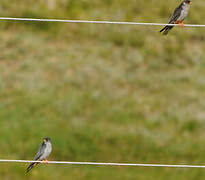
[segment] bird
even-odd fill
[[[188,13],[191,3],[191,1],[189,0],[183,0],[181,4],[175,9],[173,14],[171,18],[170,19],[169,24],[180,24],[178,25],[182,27],[184,26],[183,22],[186,17],[187,17]],[[168,33],[174,26],[165,26],[164,28],[160,30],[160,33],[163,32],[163,35],[167,35]]]
[[[33,160],[36,161],[42,161],[42,163],[46,163],[48,162],[47,159],[49,156],[52,150],[52,148],[51,139],[49,137],[45,137],[44,139],[43,137],[43,141],[42,143],[38,149],[38,150]],[[28,167],[26,170],[26,174],[35,166],[40,163],[36,162],[32,162]]]

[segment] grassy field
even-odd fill
[[[32,159],[44,136],[50,136],[53,143],[53,150],[50,160],[149,163],[182,164],[193,164],[204,165],[205,159],[205,130],[205,100],[205,69],[205,34],[203,28],[174,28],[168,36],[163,36],[158,33],[161,27],[148,27],[113,25],[103,25],[13,22],[0,21],[0,28],[0,152],[0,159]],[[129,21],[146,22],[167,22],[173,9],[181,1],[147,0],[111,0],[43,0],[24,0],[14,2],[10,0],[0,0],[0,16],[97,20]],[[134,179],[147,180],[157,179],[162,180],[204,180],[205,171],[200,169],[136,168],[54,165],[41,165],[32,170],[26,177],[25,170],[28,164],[0,163],[0,179],[5,180],[35,179],[46,180],[66,179],[79,180],[130,180]],[[193,2],[189,16],[185,23],[199,23],[204,24],[205,4],[202,0]]]

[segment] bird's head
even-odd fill
[[[185,5],[186,4],[190,4],[189,5],[192,3],[191,0],[184,0]]]
[[[44,143],[51,141],[52,140],[48,137],[44,137],[46,138],[43,138]]]

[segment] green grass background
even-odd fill
[[[161,27],[154,27],[111,25],[73,24],[59,23],[17,22],[0,21],[0,159],[32,159],[44,136],[50,136],[53,143],[53,152],[49,160],[148,163],[183,164],[193,164],[204,165],[205,159],[205,100],[205,42],[205,28],[174,28],[168,36],[163,36],[158,33]],[[70,19],[149,22],[167,22],[173,10],[181,1],[147,0],[23,0],[18,1],[8,0],[0,0],[0,15],[12,17],[55,18]],[[102,180],[106,179],[119,180],[131,179],[150,180],[154,179],[163,180],[171,180],[204,179],[205,170],[201,169],[150,168],[77,166],[65,165],[41,165],[32,170],[26,177],[25,170],[28,164],[0,163],[0,180],[22,180],[27,179],[54,180],[58,179],[67,180]],[[205,4],[203,0],[193,1],[186,23],[199,23],[204,24]]]

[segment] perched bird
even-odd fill
[[[183,21],[186,17],[187,17],[191,2],[190,0],[183,0],[183,1],[175,10],[169,22],[169,24],[178,24],[182,27],[184,26]],[[163,34],[163,35],[167,35],[168,33],[174,26],[166,26],[161,30],[159,31],[164,33]]]
[[[43,137],[43,142],[40,146],[34,158],[34,161],[43,161],[45,164],[47,161],[47,159],[50,154],[52,150],[52,146],[51,141],[49,137],[45,137],[44,139]],[[27,173],[36,165],[40,163],[34,162],[30,164],[27,169],[26,172]]]

